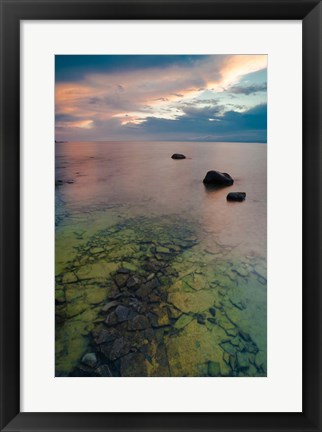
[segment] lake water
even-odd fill
[[[69,142],[56,145],[56,376],[266,376],[267,288],[266,276],[267,196],[266,145],[242,143],[156,142]],[[233,186],[216,189],[206,188],[201,180],[210,169],[229,173],[235,180]],[[244,202],[227,202],[226,197],[230,191],[246,191],[247,197]],[[183,160],[171,160],[172,153],[184,153],[187,158]]]

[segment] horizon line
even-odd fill
[[[199,143],[236,143],[247,144],[245,143],[254,144],[267,144],[267,141],[247,141],[249,140],[241,141],[222,141],[190,140],[56,140],[55,138],[55,143],[59,144],[75,142],[85,142],[83,143],[90,142],[137,142],[189,142],[194,143],[192,142]]]

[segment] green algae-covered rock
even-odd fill
[[[61,303],[65,302],[65,295],[63,290],[55,290],[55,298],[56,302]]]
[[[130,271],[136,272],[135,271],[137,270],[137,266],[132,263],[124,261],[122,263],[122,267]]]
[[[208,375],[212,377],[222,376],[221,375],[221,371],[219,362],[209,361],[208,364]]]
[[[223,364],[222,353],[219,344],[225,334],[219,327],[216,332],[211,332],[207,330],[206,326],[201,326],[194,319],[176,335],[167,338],[165,343],[167,352],[171,376],[200,376],[200,369],[199,365],[203,364],[206,365],[209,360],[220,363],[222,373],[228,374],[229,370]]]
[[[68,272],[64,274],[62,278],[62,282],[65,284],[77,282],[77,278],[73,272]]]
[[[143,377],[148,376],[147,367],[147,363],[145,357],[142,353],[137,352],[135,353],[130,353],[121,358],[121,375],[125,377]]]
[[[99,254],[103,252],[104,252],[104,248],[100,247],[94,247],[90,249],[90,253],[93,254]]]
[[[183,328],[190,323],[193,319],[193,318],[194,317],[184,314],[179,317],[174,325],[174,328],[178,329],[182,329]]]
[[[66,316],[70,318],[80,314],[86,310],[87,306],[85,303],[81,302],[75,302],[71,303],[68,303],[66,307]]]
[[[86,291],[86,298],[89,304],[93,304],[94,305],[102,303],[105,299],[106,301],[107,293],[106,289],[99,288],[99,289],[93,287],[93,288],[90,289]]]
[[[170,251],[168,248],[161,246],[157,246],[156,248],[156,252],[159,253],[163,253],[167,254],[171,252]]]
[[[72,285],[68,285],[66,290],[65,291],[65,297],[67,302],[72,302],[83,297],[84,293],[84,288],[82,285],[74,284]]]
[[[249,360],[248,353],[237,352],[237,359],[238,367],[241,369],[245,369],[249,368],[250,364],[249,365]]]
[[[242,265],[238,265],[238,266],[233,267],[233,271],[237,273],[239,276],[246,277],[249,275],[249,271],[243,266]]]
[[[221,343],[221,346],[224,351],[230,355],[235,355],[237,351],[236,347],[234,346],[229,342],[225,342]]]
[[[202,312],[208,309],[213,302],[214,296],[212,292],[208,290],[204,290],[199,292],[193,292],[189,293],[176,291],[174,292],[170,292],[168,296],[168,302],[173,304],[176,308],[182,311],[187,313],[191,312],[195,313]]]

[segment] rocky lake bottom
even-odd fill
[[[75,242],[71,259],[61,268],[57,267],[55,298],[56,304],[56,376],[104,377],[217,377],[266,376],[266,261],[256,256],[239,256],[232,247],[213,242],[210,249],[200,239],[192,222],[174,214],[165,218],[137,216],[112,223],[107,227],[88,233],[82,230],[69,231]]]
[[[73,142],[56,144],[55,215],[55,377],[261,377],[267,375],[267,267],[266,263],[267,207],[266,145],[248,143],[162,142]],[[218,170],[233,176],[233,185],[215,188],[204,184],[203,180],[208,170]],[[227,193],[245,192],[242,202],[228,202]],[[186,155],[184,160],[171,159],[174,152]]]

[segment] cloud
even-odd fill
[[[254,94],[260,92],[266,92],[267,90],[267,86],[266,82],[261,84],[255,84],[246,86],[242,85],[235,85],[227,89],[228,92],[234,94],[242,94],[249,95]]]
[[[156,56],[139,56],[141,67],[135,67],[135,56],[131,56],[132,67],[116,68],[118,59],[121,64],[123,56],[113,56],[113,66],[104,72],[99,68],[95,72],[95,68],[86,73],[82,72],[76,81],[66,80],[56,82],[56,123],[57,139],[69,140],[88,139],[94,140],[127,139],[135,130],[137,138],[159,139],[166,138],[171,133],[176,136],[183,136],[183,131],[174,131],[173,127],[183,127],[192,133],[205,133],[197,129],[211,127],[212,132],[214,127],[234,116],[233,106],[222,100],[226,93],[249,95],[265,89],[259,90],[260,86],[256,84],[240,85],[241,78],[255,72],[266,68],[267,56],[244,55],[234,56],[214,55],[212,56],[191,56],[183,61],[180,56],[163,56],[159,63]],[[235,109],[243,110],[245,104],[236,100]],[[169,130],[158,130],[160,124],[169,126]],[[148,57],[155,59],[148,63]],[[220,99],[216,99],[216,95],[222,95]],[[167,63],[165,58],[172,57]],[[234,121],[240,121],[238,115]]]
[[[216,105],[210,105],[202,107],[194,106],[185,106],[183,109],[186,118],[194,119],[199,118],[213,118],[215,117],[222,112],[223,108],[223,107]]]
[[[144,132],[145,136],[157,135],[161,141],[162,136],[167,140],[189,140],[194,139],[215,141],[221,140],[266,142],[267,128],[267,108],[266,104],[262,104],[243,112],[228,111],[222,115],[217,115],[213,112],[213,108],[204,108],[199,110],[193,110],[188,112],[183,116],[174,120],[160,119],[151,117],[146,119],[146,121],[136,127],[138,137]]]
[[[256,142],[266,142],[267,128],[267,108],[266,104],[261,104],[243,112],[228,111],[223,114],[215,113],[215,117],[209,117],[209,108],[201,108],[198,113],[196,110],[190,111],[183,116],[173,119],[169,119],[150,117],[146,118],[144,122],[137,124],[130,122],[120,127],[118,119],[114,118],[107,121],[98,120],[94,122],[93,128],[95,128],[100,140],[136,140],[177,141],[233,141]],[[92,140],[92,130],[88,129],[82,129],[82,140]],[[69,129],[64,139],[71,140],[75,131],[74,129]]]

